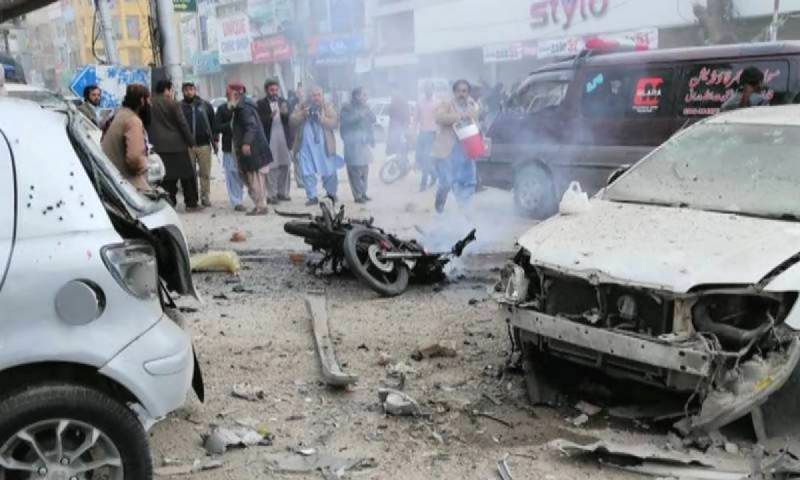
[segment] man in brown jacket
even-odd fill
[[[479,116],[479,105],[470,97],[471,87],[467,80],[457,80],[453,86],[454,97],[450,100],[442,103],[435,109],[435,117],[438,128],[437,134],[433,144],[431,155],[435,164],[439,183],[436,194],[435,206],[437,213],[442,213],[450,190],[453,190],[456,199],[462,207],[467,206],[476,189],[477,177],[475,162],[469,159],[457,138],[454,128],[459,122],[472,122],[477,123]]]
[[[147,190],[151,188],[147,182],[147,173],[148,167],[146,134],[144,125],[149,122],[150,111],[149,106],[150,97],[149,90],[144,85],[136,84],[129,84],[121,107],[115,114],[102,138],[102,149],[126,180],[139,190]]]
[[[338,187],[337,166],[335,161],[336,157],[336,141],[334,131],[338,126],[339,122],[338,115],[333,105],[324,101],[322,89],[318,87],[312,87],[309,94],[309,101],[298,107],[290,116],[290,124],[295,135],[293,147],[293,152],[298,158],[299,167],[307,197],[306,205],[314,205],[318,203],[317,192],[317,176],[321,177],[325,189],[328,196],[335,200]]]
[[[173,205],[177,205],[178,182],[180,182],[187,211],[195,211],[199,209],[198,202],[198,188],[196,172],[190,154],[190,147],[194,147],[194,138],[178,103],[174,100],[172,82],[168,80],[161,80],[156,85],[156,94],[151,103],[151,121],[148,127],[149,138],[155,150],[161,157],[165,165],[166,173],[162,185],[169,195]]]

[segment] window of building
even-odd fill
[[[120,17],[118,16],[112,16],[112,32],[114,33],[114,37],[118,40],[121,40],[123,37],[123,33],[121,29],[121,24]]]
[[[126,17],[126,22],[127,38],[131,40],[140,40],[140,32],[139,17],[134,15]]]

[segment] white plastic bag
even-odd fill
[[[591,206],[587,193],[583,192],[578,181],[572,181],[565,192],[561,200],[559,207],[559,213],[563,215],[569,215],[582,213],[590,210]]]

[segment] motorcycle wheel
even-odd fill
[[[387,237],[372,229],[364,228],[354,228],[346,234],[343,247],[346,262],[350,270],[361,280],[374,291],[385,297],[392,297],[402,294],[408,286],[410,274],[409,268],[403,261],[383,262],[376,258],[375,252],[386,251],[392,248],[391,243]]]
[[[409,172],[410,168],[407,161],[405,163],[397,156],[392,156],[387,159],[381,168],[380,173],[381,181],[386,184],[391,184],[396,182],[405,177]]]

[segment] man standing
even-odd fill
[[[367,104],[367,95],[364,89],[359,87],[352,91],[351,102],[343,107],[341,115],[341,134],[344,144],[344,155],[349,181],[354,199],[356,203],[364,203],[371,200],[367,195],[369,165],[372,160],[372,149],[375,145],[374,132],[374,127],[376,119],[374,114]]]
[[[101,89],[96,85],[89,85],[84,88],[83,93],[83,102],[77,109],[90,120],[94,125],[99,126],[100,120],[98,107],[100,106],[101,96]]]
[[[280,201],[289,201],[291,155],[289,147],[290,143],[289,128],[289,106],[286,100],[280,96],[280,88],[277,80],[269,79],[264,84],[266,96],[257,102],[257,106],[261,122],[264,128],[266,137],[268,139],[273,161],[266,176],[266,186],[268,203],[276,204]]]
[[[127,88],[121,107],[115,114],[102,138],[102,148],[104,152],[126,180],[139,190],[147,190],[151,188],[147,182],[148,158],[148,152],[145,126],[150,122],[150,92],[144,85],[136,84],[129,84]]]
[[[336,145],[334,129],[338,127],[338,116],[333,106],[324,101],[323,93],[321,87],[312,87],[309,92],[309,100],[302,105],[291,115],[290,122],[295,133],[293,151],[298,157],[299,167],[307,197],[306,205],[310,206],[318,203],[317,192],[317,177],[321,177],[325,189],[328,196],[335,201],[338,187],[338,180],[335,163]]]
[[[219,106],[216,113],[216,123],[219,133],[221,133],[221,146],[223,154],[223,167],[226,183],[226,188],[229,200],[235,211],[240,212],[246,210],[242,204],[243,200],[243,184],[240,176],[238,167],[232,151],[232,126],[233,112],[226,103]]]
[[[241,84],[235,83],[229,85],[226,94],[228,101],[228,107],[233,110],[232,139],[233,147],[240,174],[248,188],[248,192],[255,206],[248,216],[265,215],[269,212],[266,206],[263,179],[263,172],[272,161],[269,145],[259,118],[256,103],[245,95],[247,89]]]
[[[196,87],[192,82],[187,82],[182,85],[183,100],[181,104],[182,111],[192,133],[195,146],[191,148],[192,161],[197,170],[199,178],[201,204],[206,207],[211,206],[210,195],[210,178],[212,151],[216,154],[217,148],[215,140],[215,116],[213,108],[209,103],[197,95]]]
[[[454,98],[439,105],[435,111],[435,116],[438,126],[438,130],[432,150],[432,156],[436,165],[437,174],[439,183],[436,195],[435,206],[437,212],[442,213],[451,188],[459,204],[463,207],[467,206],[476,189],[477,179],[475,163],[467,157],[466,153],[457,138],[454,129],[457,123],[464,122],[472,122],[477,124],[480,111],[478,104],[470,95],[472,86],[465,80],[457,80],[453,86]]]
[[[159,80],[156,85],[156,94],[152,101],[151,112],[151,120],[148,130],[150,140],[155,150],[163,160],[166,169],[166,173],[162,185],[167,192],[173,205],[177,204],[178,181],[180,182],[187,213],[199,210],[196,171],[190,156],[190,147],[194,146],[194,140],[193,136],[180,107],[173,97],[173,86],[171,80]]]
[[[416,161],[417,167],[421,172],[421,176],[420,193],[436,184],[436,176],[434,167],[431,156],[431,151],[436,134],[437,128],[435,113],[436,104],[433,95],[434,93],[432,84],[425,85],[424,98],[420,99],[417,106],[416,119],[418,129],[418,133],[416,147]]]

